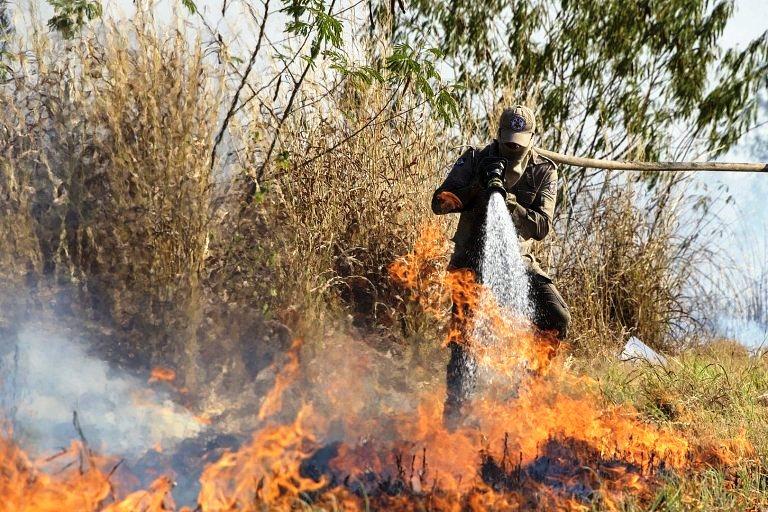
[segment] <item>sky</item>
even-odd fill
[[[742,269],[751,272],[768,271],[768,174],[730,172],[726,173],[703,173],[696,178],[716,190],[719,184],[727,186],[728,194],[735,199],[731,204],[720,204],[719,213],[725,228],[719,244],[723,251]],[[737,0],[734,15],[727,26],[723,36],[723,46],[744,48],[747,43],[768,29],[768,0]],[[750,346],[764,345],[768,339],[765,327],[753,324],[742,324],[725,315],[721,320],[724,330],[723,334],[730,335]],[[744,137],[732,150],[718,160],[735,162],[744,161],[756,161],[756,155],[751,153],[755,134]],[[768,140],[768,126],[760,129],[760,134]],[[768,148],[764,148],[763,154],[768,153]]]
[[[732,192],[739,195],[741,202],[740,206],[745,212],[750,212],[750,223],[744,222],[738,208],[734,207],[726,211],[727,219],[732,225],[735,232],[752,230],[755,215],[765,223],[768,219],[768,209],[765,204],[765,199],[768,195],[768,176],[756,174],[734,173],[719,173],[713,178],[718,182],[727,185]],[[749,41],[768,29],[768,0],[737,0],[735,15],[727,26],[723,38],[724,46],[743,48]],[[724,161],[750,161],[755,157],[750,154],[751,137],[747,136],[726,155],[720,159]],[[765,238],[765,224],[758,234]],[[700,179],[710,180],[714,176],[709,175]],[[768,129],[763,129],[762,133],[768,133]]]

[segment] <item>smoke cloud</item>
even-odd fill
[[[151,386],[137,377],[109,367],[107,363],[88,354],[83,340],[63,332],[55,326],[38,323],[24,325],[15,336],[0,338],[0,415],[10,422],[16,441],[33,454],[44,454],[66,445],[78,435],[73,424],[73,411],[77,412],[83,433],[94,449],[134,460],[154,447],[172,448],[182,440],[199,435],[203,428],[190,412],[174,402],[159,386]]]

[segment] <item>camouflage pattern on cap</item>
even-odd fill
[[[528,146],[535,130],[535,117],[531,109],[521,105],[517,105],[513,107],[504,109],[500,117],[498,131],[498,140],[502,142],[513,142],[524,146]]]

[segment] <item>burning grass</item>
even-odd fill
[[[478,424],[451,432],[443,429],[440,392],[424,398],[417,414],[396,418],[381,427],[393,426],[395,432],[377,432],[362,418],[342,418],[346,430],[357,429],[358,439],[326,443],[332,418],[308,405],[303,406],[292,423],[268,423],[243,447],[222,457],[203,472],[197,506],[200,511],[286,510],[303,506],[336,510],[390,509],[415,510],[560,509],[564,510],[617,509],[628,500],[646,506],[675,480],[680,482],[702,470],[720,475],[732,487],[739,485],[738,474],[731,471],[750,455],[749,444],[724,443],[715,451],[706,451],[678,433],[644,423],[630,407],[600,407],[593,387],[548,377],[534,379],[520,391],[518,399],[504,404],[483,401],[472,414]],[[31,461],[6,437],[2,445],[0,494],[5,498],[3,510],[34,511],[62,510],[157,511],[174,509],[169,478],[159,478],[148,488],[121,497],[112,473],[118,461],[97,457],[80,442],[53,458]],[[272,407],[287,389],[276,388],[264,406]],[[567,383],[574,386],[566,393],[559,389]]]
[[[488,377],[460,427],[448,430],[442,420],[443,387],[420,392],[414,408],[391,409],[381,403],[358,403],[358,394],[375,362],[365,358],[333,370],[334,361],[319,371],[306,346],[297,339],[276,371],[275,384],[258,411],[261,426],[240,449],[226,453],[203,470],[195,510],[202,512],[306,509],[339,510],[613,510],[654,509],[670,501],[692,506],[691,478],[707,482],[720,477],[722,489],[744,491],[742,503],[756,503],[763,498],[752,490],[766,486],[758,455],[751,441],[743,435],[704,441],[687,430],[648,421],[638,409],[620,400],[604,400],[600,383],[572,371],[543,334],[526,329],[520,321],[502,322],[498,309],[482,310],[487,302],[472,302],[482,290],[465,275],[448,274],[439,263],[445,244],[437,229],[427,228],[412,253],[391,266],[392,277],[413,290],[413,298],[438,318],[445,318],[449,298],[465,297],[477,308],[472,315],[486,314],[503,343],[494,350],[477,352]],[[77,443],[54,457],[32,461],[5,435],[0,446],[0,496],[4,497],[3,511],[81,510],[86,511],[146,511],[175,510],[170,477],[160,477],[148,489],[131,492],[116,469],[117,461],[95,455],[85,443]],[[446,340],[456,326],[446,326]]]
[[[682,294],[696,266],[689,239],[675,239],[677,207],[652,196],[640,214],[625,182],[595,180],[595,200],[554,225],[562,236],[553,250],[557,280],[576,311],[574,332],[589,359],[568,359],[554,339],[497,310],[468,272],[445,272],[447,243],[439,226],[426,227],[411,253],[389,267],[390,282],[382,269],[414,239],[439,170],[455,156],[453,135],[430,120],[417,95],[380,86],[352,87],[320,75],[297,95],[296,115],[288,116],[270,173],[248,208],[228,198],[242,196],[236,177],[221,192],[212,186],[217,176],[252,176],[263,161],[263,133],[270,128],[281,82],[245,109],[231,135],[236,154],[209,164],[226,71],[207,64],[201,44],[188,44],[174,29],[164,33],[140,21],[131,27],[105,27],[63,51],[55,45],[24,43],[18,78],[2,90],[0,101],[8,114],[1,122],[0,196],[8,198],[0,216],[0,282],[13,291],[54,276],[83,290],[72,315],[97,308],[119,330],[106,330],[104,345],[122,357],[121,332],[151,363],[178,366],[154,370],[149,381],[191,396],[204,387],[206,399],[232,405],[225,388],[250,400],[245,379],[262,372],[237,369],[239,351],[263,342],[261,316],[275,317],[297,331],[343,311],[353,313],[356,326],[385,328],[401,352],[418,343],[436,355],[440,342],[457,341],[469,318],[448,321],[452,301],[494,330],[496,345],[470,344],[484,370],[483,390],[459,428],[449,431],[442,424],[443,387],[413,374],[444,372],[409,359],[397,394],[376,388],[392,368],[361,339],[308,337],[268,372],[275,383],[257,413],[246,405],[258,426],[249,443],[218,458],[203,471],[196,506],[199,511],[290,509],[612,509],[745,509],[766,506],[766,409],[759,399],[768,392],[766,365],[751,356],[715,353],[684,357],[675,368],[623,368],[596,347],[621,341],[628,329],[662,347],[672,322],[691,313]],[[142,511],[175,510],[170,475],[142,488],[118,460],[97,455],[82,440],[50,458],[31,459],[8,434],[0,442],[0,512],[23,510]],[[0,296],[0,330],[14,330],[27,304]],[[201,291],[217,297],[216,306],[201,312]],[[216,430],[215,413],[196,418]],[[233,336],[241,316],[243,335]]]

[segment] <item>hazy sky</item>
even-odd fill
[[[768,271],[768,174],[721,173],[719,174],[702,174],[698,178],[703,181],[726,185],[735,202],[723,206],[720,214],[726,228],[722,239],[718,243],[738,265],[742,269],[752,272]],[[725,30],[724,45],[743,48],[748,41],[756,37],[768,29],[768,0],[736,0],[736,13]],[[750,151],[754,139],[748,135],[726,155],[720,159],[724,161],[755,161],[756,157]],[[751,345],[763,344],[767,337],[764,329],[752,326],[741,330],[737,334],[743,341]],[[764,136],[768,136],[768,127],[763,127],[761,131]]]
[[[723,38],[724,45],[743,48],[749,41],[768,29],[768,0],[736,0],[736,13],[726,28]],[[717,176],[718,180],[729,185],[735,192],[739,192],[742,197],[748,198],[750,203],[757,207],[748,209],[757,214],[763,219],[768,219],[768,208],[765,201],[768,190],[768,175],[748,175],[737,173],[724,173]],[[749,136],[748,138],[739,144],[722,160],[752,159],[748,152]],[[760,199],[760,203],[751,203],[751,201]]]

